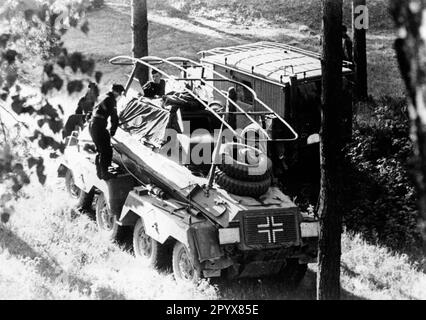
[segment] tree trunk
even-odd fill
[[[131,25],[133,37],[132,38],[132,50],[134,58],[139,58],[148,55],[148,29],[147,6],[147,0],[132,0],[131,9],[132,7],[131,17],[132,15]],[[149,77],[149,72],[148,68],[139,64],[138,68],[135,75],[139,81],[141,86],[142,86],[148,81]]]
[[[322,0],[323,20],[322,88],[321,138],[320,149],[321,166],[320,197],[319,213],[320,221],[317,286],[317,300],[340,299],[340,267],[341,245],[341,209],[339,203],[339,196],[341,181],[341,171],[343,160],[343,138],[342,133],[344,129],[341,123],[342,116],[342,109],[340,105],[342,98],[342,59],[341,54],[342,36],[341,32],[342,16],[342,0]]]
[[[398,34],[399,38],[395,41],[395,48],[402,77],[405,83],[410,117],[412,121],[411,130],[411,137],[415,146],[415,179],[418,195],[418,204],[419,208],[418,227],[423,239],[423,251],[426,255],[426,35],[424,31],[426,27],[426,5],[425,1],[402,0],[391,0],[391,10],[398,29]]]
[[[353,0],[353,6],[352,10],[353,14],[353,40],[354,44],[353,49],[353,53],[355,68],[355,96],[358,102],[364,100],[368,97],[367,63],[366,44],[366,30],[363,26],[356,24],[358,16],[356,15],[355,8],[366,5],[366,0]]]

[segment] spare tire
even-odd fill
[[[253,147],[237,143],[227,143],[222,146],[221,153],[221,162],[218,166],[219,169],[228,175],[228,176],[237,180],[248,181],[263,181],[267,180],[270,176],[272,165],[272,161],[268,158],[266,154],[257,149]],[[245,148],[253,151],[258,154],[259,163],[255,164],[249,164],[238,160],[234,158],[233,153],[236,148]]]
[[[269,188],[271,184],[271,179],[269,175],[265,180],[260,181],[256,181],[250,182],[238,180],[228,176],[227,174],[220,170],[217,171],[216,178],[216,183],[227,191],[233,194],[241,196],[248,196],[256,198],[266,193]]]

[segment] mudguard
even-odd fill
[[[83,156],[78,150],[78,145],[74,146],[68,146],[65,150],[62,163],[60,164],[60,168],[65,167],[72,172],[74,178],[74,182],[79,188],[87,193],[95,186],[104,193],[108,193],[108,187],[105,181],[99,179],[96,174],[96,169],[95,165],[91,162],[89,158]],[[58,173],[59,175],[59,168]]]
[[[119,224],[126,226],[130,226],[134,225],[139,217],[143,220],[145,228],[145,232],[152,238],[162,244],[170,237],[172,237],[189,247],[187,233],[190,225],[185,219],[178,215],[172,215],[165,205],[162,209],[156,204],[156,200],[145,192],[140,193],[137,188],[129,193],[122,209]]]
[[[186,209],[177,210],[163,203],[154,197],[148,194],[147,190],[142,187],[139,187],[130,192],[123,207],[119,222],[120,225],[133,226],[140,217],[144,224],[145,232],[151,237],[163,245],[170,237],[184,244],[190,251],[194,260],[195,258],[201,262],[208,260],[215,260],[223,257],[224,253],[220,247],[217,228],[209,221],[202,217],[197,217],[186,212],[180,212]]]
[[[118,216],[121,214],[121,211],[129,192],[137,185],[135,180],[128,174],[122,174],[118,175],[112,179],[107,181],[102,180],[97,177],[95,164],[90,161],[90,158],[82,156],[82,154],[77,150],[77,146],[71,146],[73,147],[68,147],[64,156],[64,160],[61,164],[58,170],[58,174],[62,173],[67,170],[71,171],[73,175],[75,184],[82,190],[88,194],[94,187],[102,192],[107,200],[108,205],[112,212]]]

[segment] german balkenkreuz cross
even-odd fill
[[[267,233],[269,243],[275,243],[276,241],[276,233],[281,232],[283,232],[283,223],[277,223],[274,221],[274,217],[266,217],[266,223],[257,225],[258,229],[258,233]]]

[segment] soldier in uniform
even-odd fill
[[[99,89],[95,82],[91,82],[88,87],[89,89],[85,96],[80,99],[78,103],[77,110],[76,108],[75,114],[81,114],[86,115],[92,112],[95,104],[99,95]]]
[[[107,170],[111,164],[113,151],[111,146],[110,137],[114,136],[118,126],[118,117],[116,108],[117,98],[121,95],[124,90],[123,86],[118,84],[114,84],[111,91],[107,93],[106,98],[101,101],[95,108],[90,121],[89,130],[93,141],[96,146],[98,154],[96,157],[96,164],[97,174],[100,179],[109,180],[113,175]],[[111,125],[109,133],[107,129],[107,121],[110,116]]]
[[[353,45],[352,41],[350,37],[347,33],[347,27],[344,25],[341,26],[342,34],[342,54],[343,60],[351,62],[353,62],[353,58],[352,51]]]
[[[158,71],[154,70],[151,71],[153,80],[148,82],[142,87],[143,91],[143,95],[148,98],[157,98],[161,97],[165,95],[165,86],[166,84],[164,79],[161,79],[161,75]]]
[[[99,95],[99,89],[96,83],[90,81],[87,93],[79,100],[78,105],[76,109],[74,114],[69,117],[64,127],[63,134],[63,138],[68,136],[75,130],[82,129],[86,121],[89,119]]]

